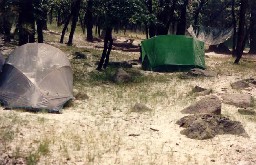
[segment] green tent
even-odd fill
[[[205,69],[204,50],[204,42],[195,39],[191,37],[179,35],[160,35],[162,36],[157,36],[142,42],[142,65],[143,69],[147,70],[160,71],[182,71],[194,68],[200,68]]]

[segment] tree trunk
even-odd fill
[[[168,25],[167,24],[166,27],[167,29],[167,25],[169,30],[170,28],[171,23],[173,23],[174,25],[175,21],[174,18],[175,12],[177,1],[178,0],[173,0],[171,9],[170,10],[170,16],[171,16],[169,20]]]
[[[12,24],[10,23],[10,19],[9,21],[7,17],[4,13],[3,20],[3,27],[4,39],[6,42],[10,42],[11,38],[11,30]]]
[[[201,0],[198,7],[195,12],[194,19],[194,26],[198,26],[199,23],[198,18],[199,20],[199,15],[203,7],[206,3],[206,1],[205,0]]]
[[[81,2],[81,0],[76,0],[74,3],[73,8],[72,6],[72,10],[71,12],[73,16],[72,21],[71,29],[68,42],[67,45],[70,45],[68,46],[72,45],[74,32],[75,32],[76,26],[78,20],[80,8]]]
[[[47,15],[48,11],[45,9],[44,8],[42,14],[43,18],[41,19],[42,23],[42,29],[44,30],[48,30],[47,23]]]
[[[35,23],[34,12],[33,3],[32,3],[28,0],[22,0],[24,1],[20,1],[19,6],[20,7],[19,14],[18,22],[19,32],[19,45],[23,45],[23,44],[35,42]]]
[[[153,21],[149,21],[149,37],[151,38],[155,36],[156,34],[156,29],[155,25]],[[153,14],[153,7],[152,0],[147,0],[147,7],[150,14]]]
[[[233,35],[233,39],[232,52],[232,56],[235,56],[236,52],[235,54],[236,50],[236,46],[237,38],[237,33],[236,29],[237,23],[235,13],[235,0],[232,0],[232,20],[234,21],[232,21],[234,33]]]
[[[246,23],[245,21],[246,9],[248,5],[248,0],[241,0],[240,10],[239,19],[239,24],[238,35],[238,39],[236,47],[236,60],[233,62],[236,64],[238,64],[242,56],[244,48],[246,36],[245,29]]]
[[[187,11],[186,13],[188,2],[189,2],[188,0],[184,0],[184,3],[181,7],[181,13],[179,21],[178,20],[177,30],[176,34],[179,35],[185,35],[186,29],[186,19],[187,21],[186,17]]]
[[[51,6],[49,14],[49,23],[52,24],[53,20],[53,6]]]
[[[87,14],[86,12],[87,18],[86,20],[87,24],[87,41],[88,41],[92,42],[93,40],[93,31],[92,33],[93,25],[93,13],[92,15],[93,11],[92,12],[93,4],[93,0],[88,0],[87,9]]]
[[[44,42],[43,33],[43,24],[42,20],[37,20],[37,29],[38,39],[38,43],[43,43]]]
[[[249,53],[252,54],[256,54],[256,32],[255,34],[256,30],[256,1],[254,1],[256,0],[252,1],[251,11],[250,26],[250,49]]]
[[[70,14],[67,19],[65,23],[63,28],[61,37],[60,42],[61,43],[65,42],[64,41],[65,33],[68,27],[70,20],[72,16],[71,14]]]
[[[83,32],[84,35],[85,33],[86,24],[85,26],[86,15],[85,17],[86,13],[82,19],[82,16],[79,14],[80,25]]]
[[[44,24],[47,24],[47,10],[45,9],[44,8],[42,4],[42,0],[34,0],[34,5],[36,18],[37,30],[38,39],[38,43],[43,43],[44,41],[43,34],[43,30],[46,30],[47,28],[47,25]],[[44,29],[45,27],[46,29]]]
[[[109,62],[109,57],[112,47],[113,43],[112,34],[112,26],[111,28],[109,27],[107,28],[106,28],[105,32],[104,43],[104,47],[102,55],[98,65],[97,70],[102,70],[102,65],[105,70]]]
[[[61,14],[59,9],[57,12],[57,25],[58,27],[61,26],[62,23],[61,18]]]
[[[148,27],[147,23],[145,23],[145,27],[146,39],[150,38],[149,37],[149,34]]]
[[[161,0],[160,2],[159,0],[159,7],[164,9],[158,14],[157,18],[159,23],[157,25],[157,30],[156,28],[157,34],[158,35],[167,35],[169,30],[170,25],[173,20],[174,16],[174,12],[176,7],[176,4],[177,0],[173,0],[171,6],[171,1],[169,0],[165,1]]]
[[[168,34],[168,27],[166,30],[166,25],[170,16],[169,15],[170,13],[169,12],[170,6],[169,8],[170,4],[169,5],[170,1],[166,2],[166,5],[165,2],[163,0],[159,0],[159,7],[163,9],[163,10],[158,13],[157,18],[156,31],[156,35],[164,35]]]

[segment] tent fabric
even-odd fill
[[[30,43],[17,48],[10,54],[4,65],[2,74],[0,78],[0,100],[5,107],[12,108],[44,109],[52,111],[59,111],[67,101],[73,98],[73,76],[70,63],[65,53],[58,49],[52,46],[46,44]]]
[[[202,27],[204,26],[199,27],[199,26],[195,28],[191,25],[190,26],[187,30],[192,37],[196,38],[201,41],[208,45],[218,45],[225,42],[227,40],[232,36],[234,32],[233,27],[228,28],[226,29],[222,29],[210,27]]]
[[[160,71],[166,71],[181,70],[185,70],[197,67],[200,68],[205,68],[204,51],[204,42],[195,39],[191,37],[179,35],[161,35],[142,41],[142,65],[143,69],[147,70]]]

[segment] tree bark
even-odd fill
[[[109,57],[112,47],[113,43],[112,34],[112,27],[107,27],[105,31],[104,43],[104,47],[102,55],[98,65],[97,70],[102,70],[102,66],[105,70],[109,62]]]
[[[145,24],[145,28],[146,38],[147,40],[149,38],[149,34],[147,22],[145,23],[143,24]]]
[[[156,34],[156,28],[154,22],[150,20],[149,23],[149,37],[151,38],[155,36]],[[153,7],[152,0],[147,0],[146,2],[148,10],[150,14],[153,14]]]
[[[236,60],[233,62],[236,64],[238,64],[242,56],[244,48],[246,36],[245,29],[246,24],[245,17],[246,13],[246,9],[248,5],[248,0],[241,0],[240,10],[239,19],[239,24],[238,35],[238,39],[236,47]]]
[[[19,16],[18,20],[19,34],[19,45],[23,45],[23,44],[35,42],[35,23],[34,12],[33,3],[32,3],[28,0],[24,0],[19,2]]]
[[[73,16],[72,21],[71,29],[68,42],[67,45],[70,45],[68,46],[72,45],[73,41],[74,31],[75,33],[76,25],[78,20],[80,8],[81,2],[81,0],[76,0],[74,3],[73,8],[72,6],[72,10],[71,12]]]
[[[249,53],[252,54],[256,54],[256,32],[255,34],[256,30],[256,1],[252,1],[251,11],[250,26],[250,49]]]
[[[42,29],[44,30],[48,30],[47,23],[47,13],[48,13],[47,9],[43,9],[42,16],[44,17],[41,19],[42,23]]]
[[[42,20],[37,20],[37,29],[38,39],[38,43],[43,43],[44,42],[43,33],[43,24]]]
[[[10,42],[11,38],[11,29],[12,25],[10,21],[9,19],[8,21],[8,17],[4,14],[3,19],[3,27],[4,39],[6,42]]]
[[[158,23],[156,27],[156,34],[159,35],[167,35],[169,31],[170,25],[173,20],[174,16],[174,12],[176,7],[176,4],[177,0],[173,0],[171,5],[171,0],[160,0],[159,3],[159,7],[164,9],[160,12],[159,13],[157,17],[158,21],[157,21]]]
[[[53,6],[51,6],[49,14],[49,23],[52,24],[53,20]]]
[[[185,35],[186,29],[186,22],[187,18],[186,20],[187,11],[186,13],[187,7],[189,0],[184,0],[184,3],[181,7],[181,13],[179,21],[178,20],[177,30],[176,34],[179,35]]]
[[[61,14],[59,9],[57,12],[57,25],[58,27],[61,26],[62,23],[61,18]]]
[[[81,28],[83,32],[84,35],[85,33],[86,24],[85,26],[86,15],[85,17],[86,13],[83,17],[82,19],[82,17],[79,13],[79,19]]]
[[[232,21],[234,33],[233,35],[233,39],[232,52],[232,56],[235,56],[236,52],[235,54],[236,51],[236,47],[237,37],[237,29],[236,31],[237,24],[235,12],[235,0],[232,0]]]
[[[71,14],[70,14],[67,19],[65,23],[63,28],[61,37],[60,42],[61,43],[65,42],[64,41],[65,33],[68,27],[70,20],[72,16]]]
[[[201,0],[198,7],[195,12],[194,19],[194,26],[198,26],[199,22],[198,19],[199,19],[199,15],[203,7],[206,3],[206,0]]]
[[[92,11],[93,5],[93,0],[88,0],[87,9],[87,14],[86,12],[87,17],[86,21],[87,27],[87,41],[88,41],[92,42],[93,40],[93,31],[92,33],[93,25],[93,16],[92,12],[94,11]]]

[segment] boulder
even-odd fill
[[[132,79],[131,75],[130,75],[125,71],[121,68],[118,68],[115,74],[113,79],[115,83],[126,83],[132,81]]]
[[[135,112],[140,113],[150,111],[152,111],[152,109],[141,103],[136,103],[132,108],[131,112]]]
[[[254,100],[252,96],[249,94],[224,94],[220,97],[222,97],[222,102],[228,104],[243,108],[252,107],[254,105],[253,100]]]
[[[249,79],[245,79],[237,81],[233,83],[231,83],[231,87],[234,89],[243,89],[247,88],[251,86],[255,86],[256,84],[256,80],[253,78],[247,78]]]
[[[77,89],[73,89],[73,96],[74,96],[76,100],[82,100],[89,99],[89,96],[84,92],[80,91]]]
[[[80,52],[75,52],[75,56],[74,59],[87,59],[87,55]]]
[[[254,109],[250,108],[246,108],[242,109],[238,109],[238,112],[243,115],[256,115],[256,111]]]
[[[199,86],[195,86],[192,90],[193,93],[202,92],[208,89],[204,88],[203,88]]]
[[[244,80],[241,80],[233,83],[231,83],[231,87],[234,89],[241,89],[248,88],[249,87],[249,83],[248,82]]]
[[[212,93],[212,89],[209,89],[203,88],[199,86],[195,86],[192,90],[192,94],[193,93],[196,95],[201,96],[210,95],[208,94]]]
[[[231,120],[228,118],[220,116],[222,115],[203,114],[199,114],[195,115],[185,116],[175,123],[186,129],[181,131],[181,134],[183,134],[192,139],[196,139],[200,140],[209,139],[214,137],[217,135],[226,134],[230,134],[243,136],[248,137],[248,135],[240,122]]]
[[[215,96],[211,95],[211,96],[206,97],[202,99],[194,104],[182,110],[181,112],[187,114],[213,114],[220,115],[221,113],[221,102],[219,98]]]
[[[75,96],[76,99],[79,100],[84,100],[89,99],[89,97],[86,93],[80,92],[78,92]]]
[[[188,76],[199,77],[215,77],[217,74],[211,71],[200,69],[198,68],[194,68],[190,70],[187,74]]]

